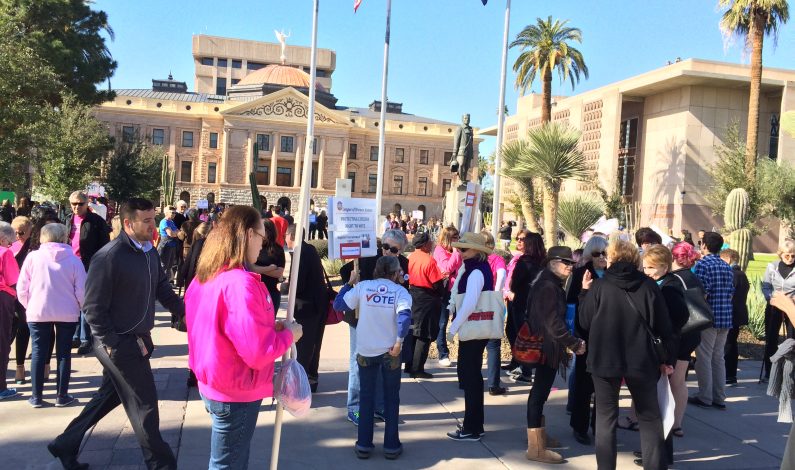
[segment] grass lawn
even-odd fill
[[[749,279],[756,277],[761,278],[764,274],[766,268],[769,263],[778,259],[777,255],[774,253],[755,253],[754,256],[755,259],[749,262],[746,272]]]

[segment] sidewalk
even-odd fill
[[[299,420],[285,413],[280,463],[282,469],[416,468],[485,469],[547,468],[525,460],[525,417],[528,387],[509,383],[510,394],[497,397],[485,396],[487,433],[480,442],[454,442],[445,437],[463,418],[463,396],[457,387],[455,368],[436,369],[435,360],[428,363],[436,377],[430,381],[410,379],[404,375],[401,391],[401,438],[406,452],[396,461],[387,461],[380,455],[383,425],[377,422],[375,434],[376,451],[368,462],[356,459],[352,449],[357,429],[345,418],[348,360],[348,326],[341,324],[327,328],[322,351],[320,386],[309,415]],[[757,384],[759,362],[742,361],[739,386],[727,389],[729,411],[703,410],[689,406],[684,424],[685,438],[675,440],[676,460],[675,469],[778,469],[790,425],[776,423],[777,401],[764,395],[764,386]],[[153,366],[160,396],[161,432],[178,455],[180,469],[205,469],[209,458],[210,422],[196,389],[186,390],[187,358],[186,336],[168,327],[169,314],[158,312]],[[17,387],[23,396],[0,404],[0,456],[3,469],[59,469],[58,463],[47,453],[46,446],[82,409],[81,405],[55,409],[52,381],[45,389],[46,408],[32,409],[27,403],[31,385]],[[85,440],[80,458],[94,469],[144,469],[140,448],[120,406],[99,423]],[[566,389],[560,378],[545,408],[549,433],[564,442],[561,452],[568,460],[567,469],[595,469],[594,448],[579,445],[572,437],[565,411]],[[252,445],[250,468],[269,468],[275,411],[269,401],[263,403]],[[100,382],[101,367],[92,355],[73,359],[72,392],[84,405]],[[619,453],[618,468],[635,468],[631,451],[639,449],[639,433],[618,430]],[[630,404],[626,392],[622,403],[624,413]],[[690,380],[691,394],[696,381]]]

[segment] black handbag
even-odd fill
[[[665,364],[667,361],[668,352],[659,336],[655,335],[650,326],[632,300],[627,291],[623,291],[627,300],[632,307],[638,314],[642,323],[649,334],[652,347],[657,359],[660,364]]]
[[[684,280],[679,275],[673,274],[681,281],[684,288],[684,296],[689,315],[687,323],[682,327],[681,332],[683,334],[702,331],[713,326],[714,322],[714,314],[711,307],[703,295],[700,289],[696,288],[688,288]]]

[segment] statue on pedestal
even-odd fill
[[[470,166],[473,159],[473,147],[474,139],[473,130],[470,124],[470,115],[465,113],[462,117],[462,125],[457,128],[454,136],[453,155],[450,170],[458,174],[461,185],[465,186],[468,180],[468,175]]]

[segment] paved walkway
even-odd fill
[[[380,454],[383,425],[378,422],[375,433],[376,451],[369,461],[358,461],[352,451],[357,429],[345,419],[348,359],[348,332],[345,323],[327,328],[322,354],[320,386],[309,415],[297,420],[286,414],[282,437],[280,469],[349,469],[378,467],[385,469],[428,468],[472,469],[543,468],[524,459],[525,437],[524,424],[528,387],[509,383],[509,395],[497,397],[486,396],[486,435],[481,442],[453,442],[444,436],[463,418],[463,397],[457,387],[454,368],[436,369],[434,360],[430,371],[437,376],[431,381],[403,378],[401,390],[401,438],[406,452],[395,462],[385,460]],[[789,425],[776,423],[777,401],[764,395],[764,387],[757,384],[759,362],[742,361],[739,386],[728,389],[728,411],[704,410],[689,406],[685,422],[685,438],[675,440],[676,469],[779,469]],[[196,390],[185,388],[187,352],[185,335],[168,328],[168,315],[161,312],[157,318],[153,366],[159,392],[162,433],[177,454],[180,469],[206,469],[209,454],[210,422]],[[30,393],[30,384],[19,387],[23,397],[0,403],[0,469],[56,469],[60,467],[44,448],[81,410],[81,406],[31,409],[26,401]],[[144,469],[141,452],[121,407],[101,421],[85,440],[80,459],[99,469]],[[565,411],[566,389],[560,378],[546,408],[548,432],[561,440],[566,447],[561,452],[568,460],[568,469],[595,469],[594,450],[573,441]],[[269,402],[263,404],[252,445],[250,468],[269,468],[275,411]],[[73,359],[72,392],[85,404],[99,383],[101,367],[92,355]],[[618,468],[634,468],[631,451],[639,448],[639,433],[618,430],[619,454]],[[45,387],[45,401],[53,405],[53,382]],[[696,382],[690,382],[691,392]]]

